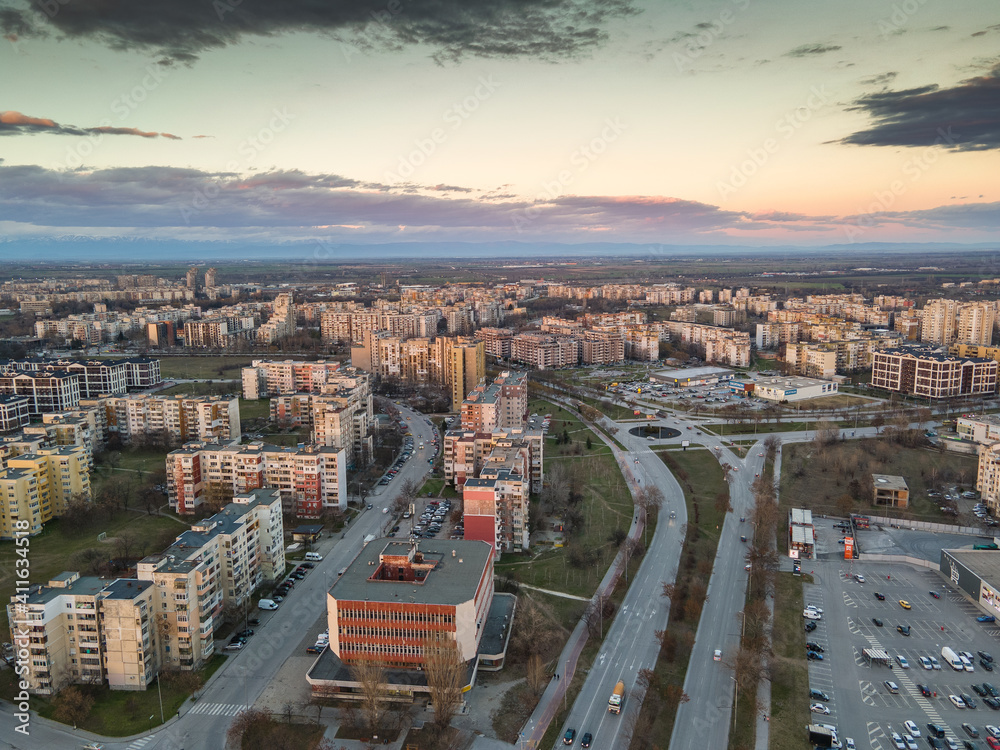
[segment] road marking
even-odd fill
[[[234,716],[244,709],[244,704],[200,703],[189,711],[189,713],[219,716],[219,715]]]
[[[869,738],[869,742],[872,750],[882,750],[882,745],[880,740],[886,738],[886,734],[879,724],[872,722],[868,722],[867,726]]]
[[[127,746],[127,750],[138,750],[156,737],[155,733],[150,735],[139,739],[134,741]]]

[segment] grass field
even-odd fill
[[[204,382],[184,383],[160,390],[156,395],[176,395],[197,396],[220,395],[232,395],[241,393],[242,387],[240,381],[215,381],[210,383]]]
[[[164,380],[170,380],[175,378],[192,379],[224,379],[241,380],[241,369],[250,365],[254,357],[248,356],[231,356],[209,357],[196,356],[186,357],[169,357],[160,357],[161,375]]]
[[[161,550],[188,527],[172,519],[130,511],[122,512],[113,520],[95,525],[89,529],[82,529],[64,524],[58,519],[48,522],[39,535],[30,539],[27,558],[30,563],[29,582],[45,584],[56,575],[66,570],[72,570],[72,558],[74,554],[89,548],[107,549],[110,558],[114,553],[116,535],[127,529],[137,540],[135,550],[144,549],[149,553]],[[13,542],[1,542],[0,547],[0,598],[6,604],[16,591],[15,574],[16,549]],[[7,638],[8,626],[5,608],[0,610],[0,632]],[[97,542],[97,534],[107,532],[107,539]]]
[[[851,500],[851,481],[869,479],[871,473],[903,476],[910,492],[910,507],[906,510],[878,507],[878,513],[896,517],[950,523],[955,519],[940,512],[938,503],[925,494],[934,484],[955,485],[968,488],[974,484],[977,472],[977,457],[923,448],[907,448],[879,438],[856,441],[838,442],[819,449],[813,442],[790,444],[783,448],[781,487],[782,506],[793,499],[796,507],[803,507],[819,513],[844,515],[848,512],[877,512],[868,500]]]
[[[241,398],[239,404],[241,422],[245,422],[258,419],[265,419],[269,418],[270,410],[270,399],[246,400]]]

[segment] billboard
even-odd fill
[[[845,538],[844,549],[844,559],[853,559],[854,545],[854,538],[849,536]]]

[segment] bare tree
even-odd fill
[[[64,723],[71,723],[75,728],[89,717],[94,701],[93,697],[86,694],[76,686],[69,686],[60,691],[55,700],[55,718]]]
[[[350,662],[349,667],[352,678],[359,683],[361,699],[361,709],[369,732],[373,734],[377,732],[386,701],[386,687],[385,683],[386,669],[383,663],[374,659],[363,658]]]
[[[235,750],[264,750],[266,745],[271,726],[271,714],[265,710],[256,708],[247,708],[235,716],[226,733],[226,747]]]
[[[461,658],[456,641],[443,633],[429,633],[423,642],[424,660],[424,669],[430,691],[435,717],[435,723],[442,729],[448,726],[457,711],[462,700],[462,690],[465,686],[467,670],[465,662]]]
[[[544,690],[547,679],[544,662],[539,654],[533,654],[529,656],[526,666],[526,682],[529,688],[535,695],[539,695]]]

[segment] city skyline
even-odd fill
[[[2,1],[0,57],[10,72],[0,118],[0,234],[15,240],[121,237],[189,242],[226,241],[268,245],[316,240],[329,243],[564,242],[814,246],[877,242],[989,243],[997,239],[1000,126],[1000,13],[985,0],[964,3],[961,14],[941,3],[860,3],[804,9],[786,0],[760,4],[739,0],[677,6],[626,0],[558,0],[550,3],[370,2],[339,4],[219,2],[95,10],[92,3]]]

